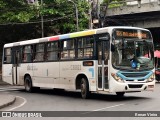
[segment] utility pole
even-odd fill
[[[99,7],[99,13],[98,11],[99,19],[99,25],[100,29],[102,27],[104,27],[104,23],[106,18],[106,14],[107,12],[108,6],[111,0],[109,0],[108,3],[104,4],[100,4],[98,5]]]
[[[99,22],[98,19],[98,6],[99,0],[89,0],[90,7],[89,12],[90,17],[89,22],[89,28],[92,29],[94,28],[92,27],[98,27],[94,25],[97,24]]]
[[[100,23],[100,4],[99,0],[97,0],[97,6],[96,4],[97,8],[97,15],[98,23]]]
[[[42,32],[41,30],[42,34],[42,37],[44,37],[44,25],[43,18],[43,14],[41,12],[41,28]],[[43,0],[41,0],[41,8],[43,11]]]
[[[92,9],[93,5],[92,7],[93,1],[92,0],[88,0],[89,6],[89,29],[93,29],[92,16]]]
[[[78,20],[79,22],[78,17],[78,8],[75,2],[71,0],[67,0],[70,2],[74,5],[75,9],[76,21],[76,28],[78,32],[79,30],[79,25]]]

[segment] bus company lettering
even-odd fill
[[[72,65],[70,66],[71,70],[81,70],[81,65]]]
[[[28,65],[27,68],[27,70],[39,70],[34,66],[32,66]]]
[[[72,70],[81,70],[81,65],[70,65],[70,67],[67,67],[62,69],[63,71]]]

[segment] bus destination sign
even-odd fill
[[[117,29],[116,31],[115,29],[115,34],[113,34],[117,37],[115,38],[122,38],[120,37],[127,38],[133,38],[146,39],[150,39],[151,37],[150,33],[148,31],[136,30],[122,29]]]

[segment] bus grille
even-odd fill
[[[132,84],[127,85],[130,87],[128,88],[140,88],[144,85],[141,84],[132,85],[134,84]]]
[[[143,77],[147,75],[148,73],[149,72],[145,73],[121,73],[126,77]]]
[[[138,79],[138,81],[144,81],[146,79]],[[128,81],[136,81],[134,79],[132,80],[125,80]]]

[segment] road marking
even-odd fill
[[[23,88],[0,88],[0,92],[9,91],[16,91],[23,90]]]
[[[5,111],[11,111],[21,107],[25,104],[26,104],[27,100],[25,98],[18,96],[15,97],[18,98],[16,97],[23,99],[25,101],[23,103],[15,107],[8,110]]]
[[[0,92],[9,91],[16,91],[21,89],[0,89]]]
[[[91,111],[101,111],[102,110],[111,108],[121,106],[125,104],[120,104],[116,105],[107,107],[94,110]]]
[[[106,109],[117,107],[124,105],[125,104],[119,104],[111,106],[110,106],[103,108],[92,110],[88,112],[83,113],[81,114],[86,114],[94,112],[99,111]]]

